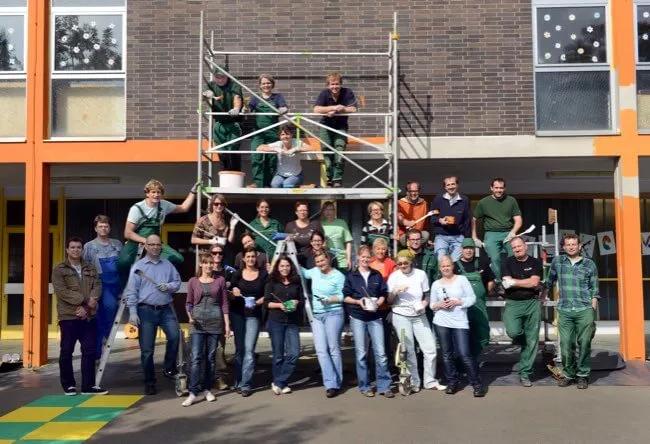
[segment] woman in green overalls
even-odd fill
[[[261,154],[254,153],[251,158],[252,177],[255,185],[258,187],[270,187],[271,181],[277,168],[277,156],[274,154]],[[259,85],[261,92],[261,96],[267,102],[271,104],[282,114],[286,113],[288,110],[286,102],[282,94],[272,92],[275,85],[275,80],[270,74],[261,74],[259,77]],[[256,151],[259,146],[263,144],[270,144],[279,140],[277,128],[271,128],[254,136],[251,142],[251,150]],[[276,111],[260,100],[256,97],[252,97],[248,105],[250,112],[263,113],[275,113]],[[278,122],[278,116],[259,115],[255,117],[255,129],[259,130]]]
[[[476,296],[476,301],[474,305],[468,308],[467,314],[470,327],[470,344],[473,356],[477,357],[488,344],[490,337],[490,329],[486,306],[486,300],[489,290],[494,284],[494,275],[489,264],[475,256],[475,244],[472,238],[465,238],[462,242],[462,251],[461,258],[455,262],[456,269],[455,273],[464,275],[470,283]]]
[[[177,205],[163,199],[164,193],[164,185],[157,180],[152,179],[144,186],[145,199],[135,204],[130,208],[125,226],[124,235],[126,241],[120,253],[118,264],[123,288],[128,278],[130,267],[138,259],[139,244],[144,244],[147,236],[154,234],[161,235],[163,222],[168,214],[185,213],[190,210],[196,197],[198,184],[193,186],[182,204]],[[184,259],[182,255],[168,245],[164,245],[162,250],[161,257],[167,259],[175,265],[181,264]]]

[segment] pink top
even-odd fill
[[[229,314],[229,303],[226,291],[226,284],[225,279],[221,276],[216,276],[210,286],[210,297],[214,299],[221,305],[222,314]],[[192,277],[188,282],[187,291],[186,308],[188,312],[191,312],[193,307],[201,301],[203,291],[201,283],[197,277]]]

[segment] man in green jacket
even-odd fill
[[[564,237],[563,249],[566,255],[559,255],[554,258],[550,266],[549,275],[546,285],[551,290],[557,281],[559,292],[558,311],[559,315],[558,322],[562,363],[565,377],[557,382],[560,387],[566,387],[572,384],[577,380],[577,389],[588,389],[591,366],[591,342],[595,333],[595,321],[599,297],[598,269],[592,259],[580,256],[581,245],[577,235],[569,234]],[[576,344],[578,350],[576,359]]]
[[[512,257],[512,250],[508,242],[521,230],[523,221],[519,207],[515,198],[505,193],[506,187],[505,178],[493,178],[490,189],[492,194],[480,200],[473,213],[472,226],[472,237],[478,248],[484,247],[490,258],[497,283],[501,280],[501,266],[502,254]],[[477,223],[480,219],[483,223],[484,237],[483,243],[477,236]]]
[[[426,248],[422,246],[423,238],[421,230],[416,229],[412,229],[407,232],[407,249],[413,258],[412,266],[422,270],[425,272],[430,283],[438,279],[439,275],[437,256],[433,250]]]
[[[102,395],[109,392],[95,385],[95,369],[97,332],[96,313],[99,300],[101,296],[101,282],[96,269],[92,263],[82,261],[83,242],[81,238],[73,237],[66,241],[66,260],[53,268],[52,275],[52,282],[57,303],[57,311],[61,335],[59,361],[60,381],[65,394],[69,396],[77,395],[77,391],[72,362],[72,357],[77,341],[80,343],[81,353],[82,394],[93,395]]]

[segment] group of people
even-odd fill
[[[294,188],[303,184],[304,177],[300,160],[300,153],[309,150],[310,146],[295,137],[295,127],[289,124],[274,127],[281,115],[286,114],[289,110],[288,104],[282,94],[274,92],[275,80],[270,74],[260,74],[258,81],[260,92],[248,101],[247,111],[255,114],[254,131],[259,132],[251,138],[251,150],[256,152],[251,157],[252,185],[257,187]],[[348,138],[342,134],[348,131],[348,114],[357,112],[357,100],[352,90],[342,86],[343,78],[339,73],[333,72],[326,75],[326,88],[320,92],[314,104],[313,112],[322,114],[321,124],[326,126],[319,131],[322,149],[327,176],[327,186],[342,187],[344,168],[343,158],[338,152],[345,151]],[[228,151],[240,151],[240,142],[228,143],[242,136],[241,115],[244,111],[245,103],[241,86],[231,80],[225,73],[216,72],[203,95],[210,103],[212,110],[215,114],[212,134],[214,146],[230,143],[220,148],[220,159],[225,170],[241,171],[241,154],[229,154]]]
[[[431,211],[419,194],[419,183],[408,182],[406,198],[400,200],[397,234],[385,218],[382,202],[368,204],[369,219],[362,228],[361,241],[353,261],[353,239],[346,221],[336,217],[336,202],[325,202],[320,209],[320,219],[310,218],[307,202],[295,202],[296,219],[283,224],[270,216],[271,206],[265,198],[256,203],[257,218],[247,223],[226,208],[225,196],[215,195],[210,199],[209,212],[197,221],[190,241],[200,249],[197,273],[188,283],[186,309],[191,331],[190,395],[182,404],[189,407],[203,396],[209,401],[216,399],[212,389],[217,374],[224,388],[223,343],[234,335],[233,386],[244,398],[252,394],[256,342],[264,323],[270,336],[273,358],[271,391],[277,395],[291,393],[289,382],[297,364],[300,350],[299,330],[307,303],[311,307],[313,339],[327,398],[338,396],[344,382],[340,340],[347,316],[354,339],[358,390],[366,396],[393,397],[388,360],[392,350],[391,329],[404,344],[414,392],[429,388],[455,394],[461,387],[461,373],[465,373],[476,397],[484,397],[487,390],[480,377],[478,359],[490,336],[485,297],[499,288],[506,301],[503,319],[507,333],[521,349],[519,375],[522,386],[530,387],[533,364],[538,349],[541,294],[559,284],[559,324],[564,375],[558,385],[588,388],[591,340],[595,331],[595,313],[599,297],[596,264],[581,254],[579,239],[574,235],[564,236],[564,254],[553,257],[545,283],[542,261],[528,255],[528,246],[517,234],[523,223],[516,200],[505,193],[505,181],[498,177],[491,182],[491,194],[480,201],[472,214],[467,196],[459,194],[458,177],[450,176],[443,179],[444,192],[434,198]],[[156,329],[161,327],[167,338],[163,376],[175,378],[179,335],[178,317],[173,308],[173,295],[180,290],[181,278],[173,263],[180,254],[161,242],[160,230],[166,214],[190,210],[197,190],[193,188],[180,206],[164,200],[164,186],[153,179],[145,185],[145,199],[130,209],[125,230],[126,246],[108,237],[110,222],[106,215],[95,218],[97,238],[83,246],[77,237],[66,242],[66,260],[54,268],[52,281],[57,295],[61,333],[61,383],[66,394],[77,394],[70,359],[76,340],[82,343],[82,393],[105,393],[104,389],[94,385],[94,367],[99,345],[108,333],[104,319],[113,320],[126,254],[138,256],[137,244],[142,244],[146,255],[128,267],[125,293],[131,323],[138,326],[146,395],[157,393],[153,357]],[[276,239],[289,236],[298,249],[297,263],[286,253],[275,255]],[[232,263],[224,263],[224,253],[238,244],[235,233],[238,222],[248,227],[240,238],[241,250]],[[436,378],[436,341],[440,345],[446,386]],[[481,244],[476,227],[482,222],[487,255],[476,256]],[[394,237],[405,245],[395,253],[390,253]],[[416,353],[416,340],[422,355],[422,379]],[[374,372],[368,370],[369,343],[375,367]]]

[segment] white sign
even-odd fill
[[[616,254],[616,247],[614,233],[613,231],[608,231],[604,232],[597,233],[599,249],[601,255],[607,255]]]
[[[650,255],[650,232],[642,232],[641,235],[642,255]]]

